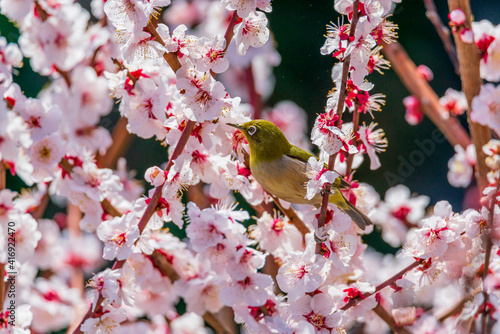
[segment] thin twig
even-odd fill
[[[460,76],[462,85],[462,89],[466,97],[469,107],[467,110],[468,122],[472,141],[475,147],[477,158],[477,162],[475,168],[475,176],[481,197],[483,191],[488,185],[487,174],[489,170],[485,162],[486,155],[481,148],[491,139],[491,133],[488,127],[472,121],[470,117],[472,101],[479,94],[482,83],[480,76],[480,53],[478,48],[475,43],[464,43],[460,38],[460,33],[456,30],[453,34],[457,51],[458,59],[460,67]],[[464,13],[466,17],[465,26],[470,27],[472,22],[472,16],[470,8],[470,4],[468,0],[448,0],[448,3],[450,12],[456,9],[461,9]]]
[[[379,302],[376,307],[372,310],[392,329],[393,333],[400,334],[410,334],[410,333],[406,328],[397,326],[393,317]]]
[[[236,9],[232,14],[232,16],[225,33],[224,38],[226,42],[225,47],[223,51],[225,53],[227,50],[232,39],[234,35],[234,28],[240,18],[238,17]]]
[[[375,291],[373,292],[363,294],[363,297],[355,298],[349,300],[340,310],[346,310],[354,306],[359,302],[377,293],[386,287],[392,285],[406,273],[415,268],[419,266],[423,261],[423,259],[419,259],[414,262],[391,277],[382,283],[376,286]]]
[[[458,120],[453,117],[443,117],[446,113],[440,103],[437,95],[433,90],[425,79],[417,73],[417,68],[404,49],[397,41],[390,44],[384,43],[382,51],[386,57],[391,63],[393,68],[408,91],[418,99],[422,107],[424,113],[443,134],[448,141],[453,147],[459,145],[466,149],[471,143],[469,136]]]
[[[279,199],[272,195],[271,196],[278,207],[289,219],[292,223],[302,235],[304,238],[306,234],[310,232],[310,231],[303,221],[299,218],[296,212],[291,208],[285,208],[281,203]]]
[[[356,105],[353,112],[353,133],[355,134],[358,132],[359,128],[359,117],[358,106]],[[352,170],[352,166],[354,155],[355,154],[348,154],[346,161],[346,170],[345,175],[347,176],[351,174]],[[357,140],[355,136],[352,140],[352,145],[356,147],[357,147]]]
[[[453,65],[456,74],[460,75],[459,65],[456,51],[454,45],[452,44],[450,31],[443,23],[440,18],[436,8],[433,0],[424,0],[424,4],[426,9],[426,16],[431,22],[434,26],[439,36],[443,43],[445,49]]]
[[[481,292],[479,287],[475,291],[470,294],[465,295],[454,307],[450,309],[445,313],[437,318],[439,322],[442,322],[448,318],[457,314],[461,312],[464,306],[469,300],[473,299],[476,294],[480,292]]]
[[[246,84],[248,89],[249,101],[250,105],[252,106],[254,111],[253,115],[253,119],[260,119],[262,111],[261,98],[259,94],[256,89],[252,63],[250,63],[248,67],[244,69],[245,76],[246,80]]]

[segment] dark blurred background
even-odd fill
[[[333,0],[317,0],[313,1],[293,0],[276,0],[272,2],[273,12],[267,15],[283,62],[274,71],[276,78],[276,87],[272,97],[264,103],[270,107],[282,100],[292,100],[309,113],[309,127],[311,127],[317,114],[323,111],[327,93],[332,87],[330,74],[334,58],[320,55],[320,48],[323,44],[327,25],[330,21],[337,22],[337,17],[333,7]],[[383,76],[376,73],[367,78],[376,85],[372,93],[382,93],[387,96],[386,104],[382,112],[375,114],[375,121],[385,130],[389,143],[388,150],[380,155],[382,166],[379,170],[373,171],[369,170],[369,163],[365,162],[357,173],[357,179],[373,185],[382,197],[391,185],[387,183],[385,173],[389,172],[397,175],[401,158],[406,160],[411,152],[418,149],[414,140],[430,139],[435,126],[426,118],[419,126],[409,126],[404,119],[405,109],[401,101],[409,94],[392,70],[388,70]],[[425,9],[422,0],[405,0],[402,4],[398,4],[392,20],[399,25],[399,41],[417,65],[424,64],[434,72],[434,79],[430,83],[438,95],[442,96],[448,87],[460,90],[460,82],[434,28],[425,15]],[[439,200],[446,199],[453,205],[454,211],[461,211],[464,190],[450,187],[446,175],[448,170],[447,163],[454,153],[453,148],[447,142],[436,145],[436,149],[409,177],[405,177],[403,183],[414,192],[430,196],[432,205]],[[155,140],[144,140],[136,138],[131,148],[126,155],[130,168],[136,169],[140,178],[148,166],[157,165],[165,161],[165,150]],[[27,96],[35,96],[47,81],[42,77],[30,70],[29,61],[25,59],[24,66],[15,77]],[[495,0],[472,1],[472,8],[476,21],[486,19],[495,24],[500,23],[500,1]],[[17,29],[4,17],[0,15],[0,32],[10,42],[16,42],[19,36]],[[447,1],[435,1],[442,20],[447,24]],[[8,181],[10,188],[17,188],[21,185],[13,178],[9,177]],[[118,119],[118,114],[116,110],[107,118],[114,120]],[[361,120],[370,123],[371,119],[369,115],[362,115]],[[467,124],[464,114],[460,122]],[[350,115],[345,115],[345,121],[350,121]]]

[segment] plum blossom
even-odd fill
[[[169,101],[168,95],[163,93],[165,87],[159,86],[150,78],[139,78],[131,92],[129,104],[127,110],[123,111],[128,120],[127,128],[130,132],[135,133],[139,136],[146,139],[155,136],[160,140],[165,139],[167,132],[164,126],[167,117],[166,112]]]
[[[28,98],[19,109],[19,113],[26,123],[32,139],[36,141],[43,139],[44,137],[57,131],[59,127],[61,115],[61,111],[57,106],[53,105],[49,107],[45,106],[40,100],[36,99]]]
[[[406,121],[411,125],[417,125],[423,120],[424,116],[423,112],[422,112],[419,100],[414,96],[409,96],[403,99],[403,103],[406,109],[405,118]]]
[[[226,94],[224,86],[218,81],[214,80],[209,73],[200,72],[193,68],[185,65],[176,72],[178,76],[177,87],[184,91],[183,100],[186,106],[185,113],[190,120],[200,122],[209,121],[221,115],[224,104],[223,98],[225,98]]]
[[[140,32],[147,24],[151,15],[155,15],[155,13],[159,8],[170,5],[170,0],[155,0],[151,1],[135,0],[127,0],[123,1],[115,0],[105,1],[103,9],[107,17],[113,24],[117,30],[125,30],[131,32]]]
[[[273,253],[279,249],[281,249],[283,253],[277,253],[282,256],[290,252],[301,248],[302,240],[302,236],[295,226],[294,227],[287,217],[282,216],[276,212],[272,217],[268,212],[264,212],[261,217],[257,219],[256,224],[251,227],[250,237],[258,241],[260,248],[269,252]]]
[[[183,59],[185,55],[186,56],[197,58],[199,52],[198,39],[197,37],[192,35],[186,34],[187,28],[184,24],[180,24],[172,33],[172,37],[168,36],[168,27],[164,26],[165,25],[159,26],[164,30],[163,34],[167,34],[165,42],[166,48],[168,52],[176,52],[179,58]]]
[[[239,17],[245,18],[255,11],[256,7],[266,12],[271,12],[272,9],[270,0],[221,0],[222,4],[224,5],[227,10],[232,11],[236,10]]]
[[[238,23],[234,28],[234,38],[238,52],[241,56],[246,54],[250,46],[257,48],[263,46],[267,41],[269,37],[269,30],[267,26],[268,21],[264,13],[259,11],[254,11],[242,19],[242,22]]]
[[[342,272],[349,267],[349,263],[352,257],[355,253],[357,248],[358,241],[353,235],[340,233],[330,230],[328,233],[328,239],[324,242],[322,246],[325,250],[324,256],[326,257],[339,272]]]
[[[326,114],[320,114],[317,118],[314,125],[311,136],[312,142],[323,149],[327,153],[331,155],[337,153],[343,148],[348,154],[354,154],[358,152],[357,148],[353,146],[350,142],[354,135],[351,128],[345,128],[350,131],[344,131],[335,125],[335,123],[338,119],[337,115],[330,116],[333,110]]]
[[[449,160],[448,164],[449,170],[447,176],[449,181],[452,186],[457,187],[467,187],[470,183],[472,179],[473,171],[476,161],[475,146],[472,144],[470,144],[465,151],[462,146],[458,145],[455,146],[456,154]]]
[[[162,186],[164,183],[166,179],[166,174],[164,170],[156,166],[147,169],[145,173],[145,177],[146,181],[150,183],[151,185],[155,187]]]
[[[81,293],[75,288],[70,288],[64,280],[57,276],[54,276],[49,279],[38,277],[30,287],[26,287],[26,293],[29,293],[29,304],[33,319],[31,326],[31,331],[44,332],[51,332],[61,330],[68,327],[72,319],[71,314],[72,308],[82,302]],[[16,313],[22,310],[18,309]]]
[[[319,293],[312,295],[305,295],[294,302],[290,307],[293,311],[292,315],[299,324],[298,325],[301,333],[317,333],[326,334],[330,333],[338,327],[342,326],[342,312],[335,312],[339,302],[340,291],[336,291],[335,293]],[[333,286],[330,290],[337,290]]]
[[[196,64],[197,70],[203,72],[207,72],[211,70],[216,73],[221,73],[226,71],[229,67],[229,61],[225,58],[225,54],[224,50],[226,42],[223,37],[218,36],[215,38],[204,40],[203,38],[200,42],[202,46],[201,57],[197,59]]]
[[[31,162],[35,170],[36,177],[41,181],[47,181],[51,179],[57,169],[58,164],[64,155],[65,149],[62,138],[57,134],[52,134],[37,142],[33,145],[30,151],[31,155]]]
[[[466,98],[464,93],[456,91],[450,88],[449,87],[446,91],[444,96],[440,98],[439,102],[446,110],[450,115],[454,116],[458,116],[464,113],[468,106]]]
[[[30,58],[30,64],[34,70],[44,75],[50,74],[54,67],[60,70],[66,71],[70,70],[83,59],[88,44],[88,40],[84,33],[88,23],[89,17],[89,13],[83,10],[80,5],[75,4],[71,6],[63,6],[64,15],[51,15],[46,20],[36,19],[31,20],[31,24],[23,30],[19,39],[19,43],[22,51],[25,56]]]
[[[112,270],[107,268],[100,273],[93,276],[89,281],[87,285],[93,289],[89,291],[89,295],[92,300],[92,307],[94,311],[98,299],[101,295],[104,299],[105,304],[110,304],[115,301],[118,297],[120,286],[119,280],[121,276],[121,269]]]
[[[373,170],[378,169],[381,165],[377,153],[384,152],[386,147],[388,146],[388,142],[382,129],[375,130],[375,128],[378,124],[373,122],[368,126],[364,125],[360,126],[358,132],[359,138],[362,142],[362,148],[370,158],[370,169]]]
[[[307,163],[307,175],[310,180],[306,184],[307,189],[306,198],[309,200],[313,198],[317,194],[321,192],[326,183],[332,184],[340,175],[334,171],[329,170],[325,166],[325,162],[317,159],[314,157],[310,157]]]
[[[220,296],[221,300],[225,305],[232,306],[241,303],[251,306],[263,306],[267,299],[267,292],[266,290],[273,286],[273,281],[270,275],[255,273],[239,280],[232,280],[227,286],[223,287]]]
[[[448,202],[441,201],[436,204],[435,208],[436,214],[423,220],[421,228],[409,231],[406,248],[404,250],[405,253],[414,257],[426,259],[443,255],[447,250],[450,243],[456,240],[458,236],[448,217],[441,216],[450,210]]]
[[[500,141],[495,139],[491,139],[488,143],[484,145],[482,149],[485,154],[487,155],[486,159],[486,163],[491,169],[496,170],[500,169]]]
[[[489,127],[498,134],[500,134],[500,86],[495,87],[493,84],[486,84],[481,86],[480,94],[473,99],[471,108],[472,110],[470,116],[473,121]]]
[[[102,314],[102,315],[95,318],[92,317],[87,319],[80,327],[80,330],[85,333],[94,334],[98,334],[108,332],[112,332],[116,330],[120,327],[120,323],[124,322],[128,318],[125,310],[121,308],[115,309],[116,308],[111,308]]]
[[[1,36],[0,39],[0,72],[4,73],[8,73],[12,72],[13,67],[21,67],[22,65],[23,56],[17,44],[12,43],[8,43],[5,37]]]
[[[21,263],[31,260],[34,255],[37,245],[42,236],[39,230],[37,229],[38,225],[37,221],[29,214],[25,213],[12,212],[9,215],[9,221],[12,221],[16,223],[15,236],[16,255],[15,259]],[[6,258],[7,247],[2,247],[1,251],[0,258]],[[1,230],[3,235],[6,236],[8,231],[7,224],[3,224]]]
[[[379,207],[371,217],[377,225],[379,223],[382,228],[382,236],[384,240],[395,247],[399,246],[405,241],[408,228],[417,227],[420,220],[425,216],[425,209],[429,203],[430,198],[426,196],[412,196],[410,191],[405,185],[400,185],[391,188],[386,192],[384,201],[379,203]]]
[[[97,234],[100,240],[104,242],[105,244],[103,252],[103,258],[109,260],[117,259],[118,260],[125,260],[132,253],[134,244],[140,233],[137,225],[139,218],[132,212],[120,217],[116,217],[111,220],[102,222],[97,229]]]
[[[309,246],[305,252],[291,252],[287,258],[283,259],[284,263],[280,268],[276,277],[276,279],[281,290],[288,293],[288,297],[289,301],[294,301],[301,297],[306,293],[315,291],[320,286],[323,281],[321,274],[321,272],[325,263],[325,258],[314,253],[313,247]]]
[[[500,34],[500,30],[499,26],[495,27],[488,20],[480,20],[482,21],[472,23],[472,29],[474,41],[481,53],[480,72],[481,77],[489,81],[495,82],[500,79],[500,44],[499,40]]]
[[[204,325],[204,321],[201,316],[194,313],[186,313],[179,317],[178,317],[171,322],[170,327],[172,331],[172,334],[207,334],[208,332]]]

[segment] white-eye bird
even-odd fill
[[[314,155],[302,149],[291,144],[279,128],[271,122],[264,120],[253,120],[240,125],[228,123],[229,125],[238,129],[245,135],[250,147],[250,159],[249,163],[252,174],[262,187],[269,193],[290,203],[303,204],[309,204],[319,207],[322,201],[322,196],[318,194],[310,200],[305,198],[307,192],[306,184],[309,180],[306,175],[308,159]],[[349,184],[339,176],[332,185],[330,193],[330,201],[347,214],[362,229],[371,224],[371,220],[344,197],[340,189],[350,188]]]

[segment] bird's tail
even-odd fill
[[[351,220],[352,219],[363,231],[367,225],[373,224],[371,220],[362,212],[346,199],[343,195],[340,189],[336,188],[337,187],[332,187],[331,191],[331,195],[329,201],[334,204],[340,209],[350,216]]]
[[[364,230],[367,225],[369,225],[373,224],[371,220],[361,211],[357,208],[351,203],[347,200],[346,201],[348,208],[343,210],[345,213],[349,215],[351,219],[355,222],[357,226]]]

